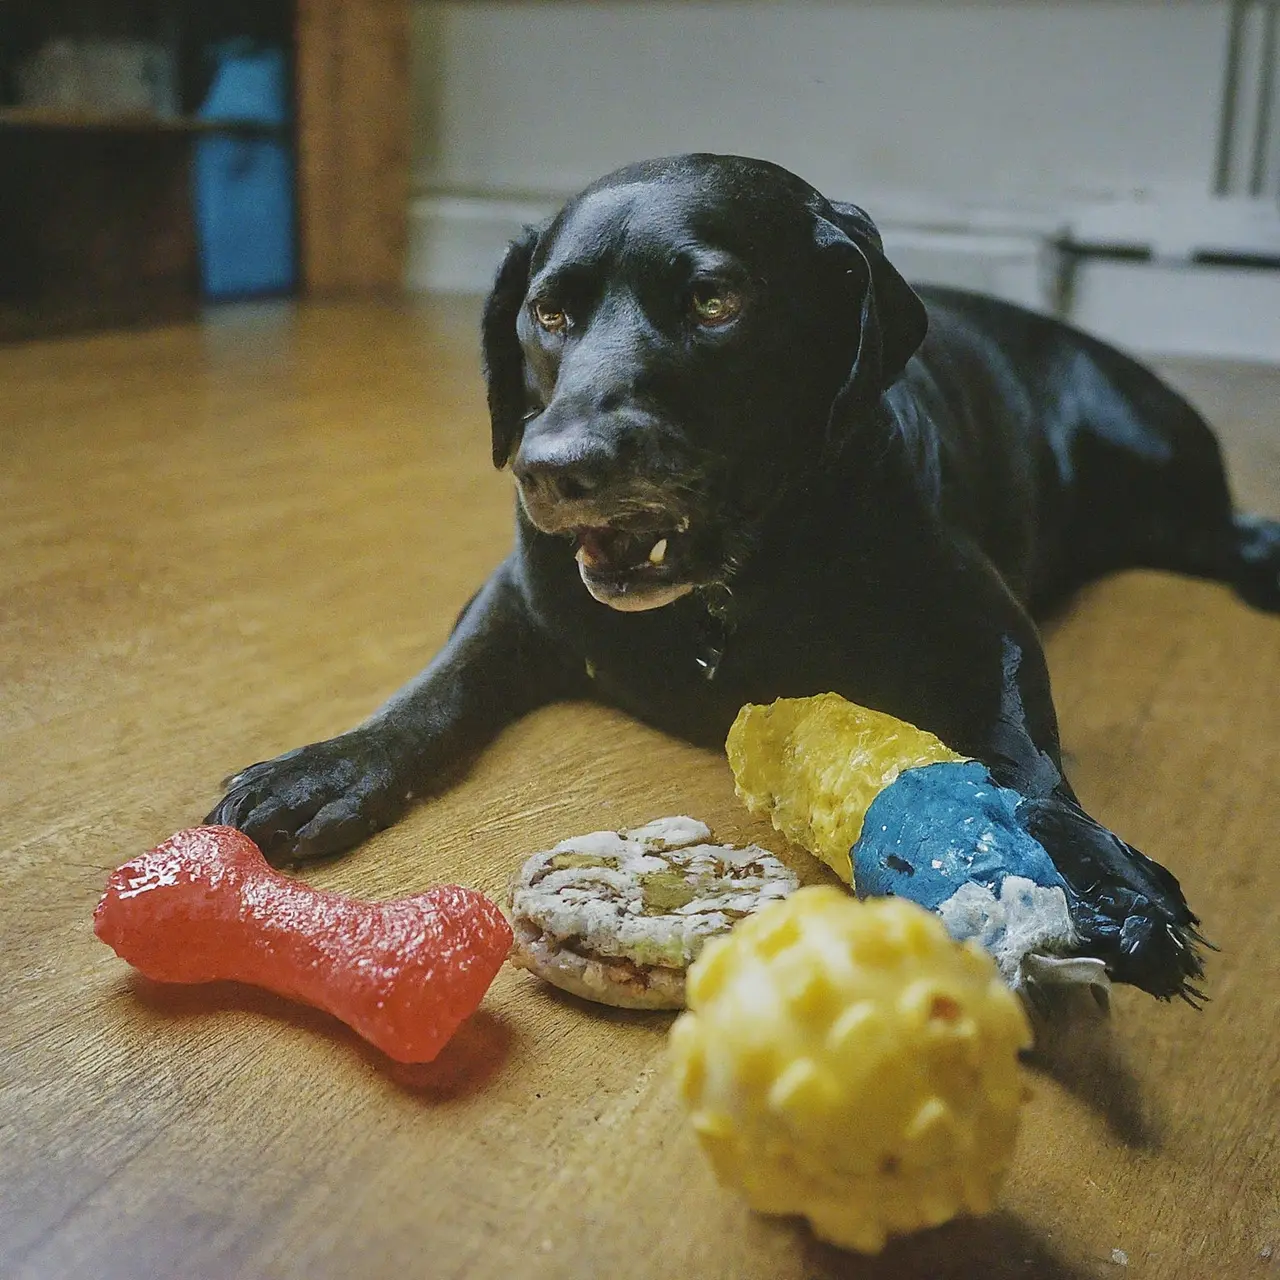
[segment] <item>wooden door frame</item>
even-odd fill
[[[313,296],[394,293],[403,287],[408,224],[410,133],[410,0],[297,0],[296,78],[298,109],[298,184],[303,292]]]

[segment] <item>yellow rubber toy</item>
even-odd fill
[[[834,887],[808,887],[742,921],[727,936],[709,943],[688,972],[688,1009],[671,1028],[670,1047],[678,1088],[720,1182],[742,1189],[754,1210],[806,1216],[820,1239],[868,1253],[880,1251],[889,1235],[940,1224],[961,1212],[988,1212],[1012,1157],[1023,1091],[1016,1054],[1033,1040],[1022,1005],[1003,982],[992,959],[975,944],[956,945],[934,915],[900,898],[860,903]]]
[[[965,760],[932,734],[893,717],[846,701],[834,692],[805,698],[780,699],[769,705],[745,705],[729,731],[726,747],[738,794],[756,816],[767,815],[786,838],[824,860],[847,884],[851,879],[850,850],[860,836],[866,811],[876,796],[905,770],[929,764]]]

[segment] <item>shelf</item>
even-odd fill
[[[0,107],[0,128],[70,132],[111,132],[135,134],[224,134],[229,133],[260,136],[285,136],[289,127],[242,120],[210,121],[191,116],[164,117],[143,113],[102,113],[54,108],[20,107]]]

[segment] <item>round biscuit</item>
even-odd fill
[[[560,988],[596,1002],[631,1008],[683,1008],[685,971],[709,939],[729,931],[739,919],[797,889],[799,878],[774,855],[757,846],[714,845],[710,829],[694,819],[682,816],[659,819],[634,830],[596,832],[568,839],[527,859],[511,883],[510,908],[515,937],[511,961]]]

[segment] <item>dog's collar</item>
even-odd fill
[[[706,606],[706,611],[700,623],[695,661],[707,681],[714,680],[722,662],[729,641],[736,627],[733,593],[727,585],[718,583],[703,588],[700,593]]]

